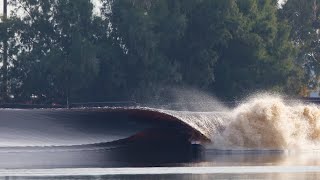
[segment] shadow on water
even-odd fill
[[[0,151],[0,168],[21,168],[25,169],[34,168],[65,168],[98,167],[132,167],[155,166],[163,166],[167,164],[199,162],[199,161],[203,160],[203,155],[204,149],[201,145],[191,144],[184,134],[176,133],[176,129],[166,129],[166,133],[164,134],[162,129],[150,129],[140,134],[137,134],[128,138],[109,143],[105,143],[88,146],[77,146],[73,149],[68,147],[58,147],[44,148],[38,147],[22,148],[18,151],[17,148],[4,150]],[[161,132],[162,136],[158,136],[158,132]]]
[[[154,166],[160,166],[172,163],[187,163],[197,161],[201,158],[198,153],[198,148],[193,145],[189,146],[185,146],[185,149],[166,148],[156,145],[152,148],[134,147],[123,147],[105,150],[96,150],[74,151],[50,152],[18,152],[0,153],[0,168],[4,169],[19,168],[25,169],[34,168],[75,168],[102,167],[131,167]]]
[[[35,139],[38,141],[43,142],[44,146],[34,145],[28,145],[20,147],[16,146],[4,147],[0,148],[0,168],[4,169],[9,168],[64,168],[71,167],[75,168],[80,167],[119,167],[160,166],[173,163],[184,163],[197,162],[202,160],[203,146],[191,144],[192,140],[200,138],[199,133],[185,124],[170,116],[162,113],[139,109],[84,109],[62,110],[41,109],[37,110],[10,110],[2,109],[1,111],[0,131],[4,142],[8,142],[8,137],[17,144],[21,141],[31,142]],[[48,146],[46,140],[62,142],[65,138],[73,143],[77,141],[79,145],[66,145]],[[104,143],[99,143],[81,140],[83,139],[98,138],[106,141],[99,141]],[[114,136],[118,138],[109,138]]]

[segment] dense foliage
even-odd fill
[[[279,8],[275,0],[139,0],[101,0],[102,6],[99,13],[94,13],[93,6],[90,0],[10,0],[11,4],[14,8],[10,19],[0,24],[0,39],[8,38],[10,63],[9,70],[9,93],[12,102],[55,103],[102,101],[115,101],[132,100],[140,102],[168,98],[166,93],[169,88],[192,88],[199,89],[226,99],[234,99],[259,90],[273,90],[286,93],[297,94],[302,86],[303,67],[297,59],[301,54],[298,41],[292,33],[292,27],[297,24],[289,21],[282,9]]]
[[[297,57],[298,62],[304,69],[307,84],[306,85],[310,88],[315,88],[319,87],[320,67],[320,30],[320,0],[311,0],[307,1],[301,0],[289,0],[283,7],[279,13],[279,17],[286,20],[286,22],[290,25],[291,29],[291,36],[290,38],[298,49],[299,49],[298,58]]]

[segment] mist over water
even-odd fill
[[[219,105],[219,111],[203,112],[175,111],[164,111],[165,113],[172,114],[196,129],[211,139],[212,143],[206,146],[209,148],[229,150],[297,150],[299,151],[320,150],[320,111],[319,106],[312,104],[308,104],[297,101],[288,101],[279,95],[267,94],[258,94],[244,101],[236,107],[232,109],[228,108],[223,109]],[[213,104],[222,104],[216,102]]]

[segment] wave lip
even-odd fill
[[[20,118],[28,117],[36,120],[38,115],[43,117],[50,113],[50,119],[57,119],[66,116],[69,118],[85,117],[89,119],[95,117],[98,113],[101,120],[111,113],[127,117],[132,121],[136,123],[148,124],[148,128],[143,128],[126,138],[112,142],[113,145],[126,144],[141,142],[163,141],[175,139],[204,145],[209,149],[232,150],[280,150],[284,151],[289,150],[320,150],[320,110],[319,106],[312,104],[307,104],[300,102],[292,102],[286,101],[280,96],[264,94],[262,95],[257,95],[243,102],[238,106],[233,109],[228,109],[220,111],[208,112],[201,112],[179,111],[142,107],[135,107],[124,108],[122,107],[84,108],[45,110],[36,110],[22,111],[24,115],[30,111],[34,111],[32,115],[28,116],[24,116],[16,115],[7,117]],[[88,145],[74,146],[76,148],[92,147],[96,145]],[[0,111],[12,111],[8,114],[13,114],[17,111],[5,110]]]

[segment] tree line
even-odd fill
[[[98,12],[94,12],[94,6],[90,0],[8,0],[13,10],[7,20],[3,18],[0,27],[1,53],[8,55],[8,63],[5,68],[1,68],[1,82],[2,95],[1,102],[10,103],[66,104],[68,102],[121,101],[131,101],[146,102],[152,100],[171,98],[166,92],[171,88],[195,88],[228,100],[242,97],[256,91],[269,90],[293,95],[297,95],[306,87],[316,87],[318,83],[319,69],[319,14],[318,1],[290,0],[280,8],[276,0],[129,0],[99,0],[102,5]],[[4,63],[4,55],[0,60]]]

